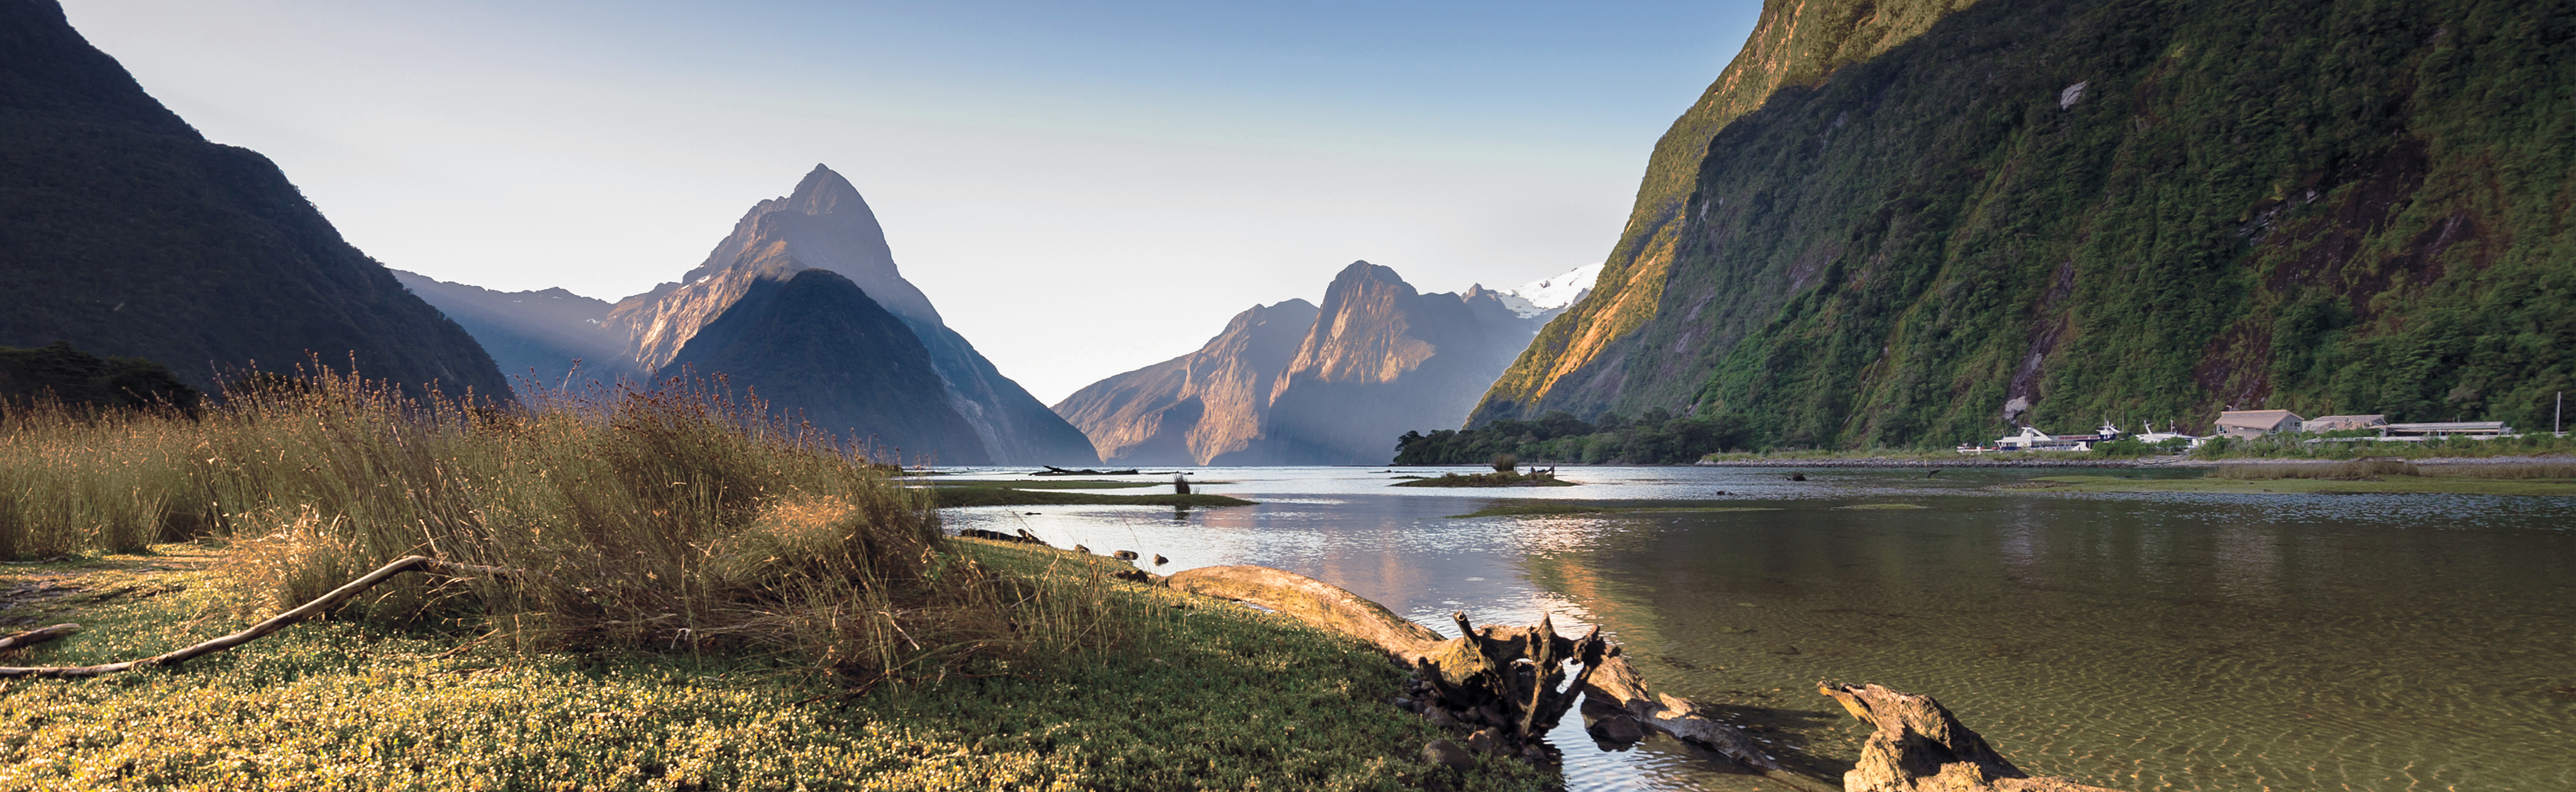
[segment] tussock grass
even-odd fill
[[[0,555],[18,559],[132,550],[150,541],[196,535],[228,538],[224,576],[244,595],[241,616],[290,608],[393,558],[414,553],[528,573],[501,579],[454,581],[403,575],[339,613],[398,624],[467,624],[518,650],[727,650],[788,657],[861,680],[916,674],[982,655],[1057,657],[1087,644],[1059,639],[1093,628],[1098,593],[1006,579],[946,547],[930,498],[819,435],[763,419],[762,405],[731,402],[722,387],[676,381],[654,390],[626,388],[546,394],[523,406],[478,405],[433,394],[422,400],[316,366],[300,378],[261,377],[196,417],[152,411],[84,413],[23,405],[0,416]]]

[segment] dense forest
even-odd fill
[[[2103,420],[2174,422],[2195,431],[2227,407],[2389,415],[2393,421],[2480,419],[2546,426],[2551,392],[2568,388],[2576,339],[2576,242],[2568,228],[2576,193],[2576,4],[2481,1],[1988,0],[1950,14],[1918,37],[1812,85],[1787,85],[1713,135],[1678,223],[1673,259],[1651,302],[1568,314],[1498,383],[1470,424],[1563,411],[1582,417],[1647,410],[1748,416],[1752,444],[1791,447],[1939,446],[1993,436],[2015,422],[2066,432]],[[1579,360],[1549,338],[1614,336]]]
[[[1437,430],[1428,435],[1410,431],[1398,439],[1394,465],[1483,464],[1504,453],[1532,463],[1641,464],[1688,463],[1714,452],[1746,450],[1752,422],[1737,414],[1679,418],[1659,409],[1651,409],[1632,420],[1611,412],[1587,423],[1565,412],[1554,412],[1533,421],[1502,419],[1468,430]]]

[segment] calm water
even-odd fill
[[[2576,524],[2576,498],[2461,496],[2212,496],[1991,493],[1980,488],[2048,472],[2020,470],[1807,470],[1808,482],[1786,482],[1786,470],[1726,468],[1581,468],[1563,474],[1587,486],[1535,490],[1389,489],[1392,474],[1352,468],[1197,468],[1201,489],[1263,502],[1234,510],[1065,506],[950,510],[950,527],[1027,528],[1053,543],[1166,554],[1169,570],[1253,562],[1332,581],[1446,633],[1453,609],[1484,622],[1528,623],[1547,612],[1567,632],[1598,623],[1635,655],[1652,688],[1726,706],[1731,718],[1828,777],[1847,769],[1867,731],[1812,689],[1818,679],[1877,683],[1938,698],[2025,770],[2131,790],[2576,790]],[[1628,751],[1602,752],[1572,723],[1556,732],[1571,789],[1778,789],[1662,737]],[[1690,499],[1755,510],[1535,519],[1449,519],[1498,501],[1538,498]]]

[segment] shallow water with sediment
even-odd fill
[[[2555,790],[2576,788],[2565,746],[2576,743],[2576,498],[2478,495],[2089,494],[1987,490],[2053,470],[1806,469],[1718,468],[1565,468],[1582,486],[1539,490],[1389,489],[1394,474],[1356,468],[1199,468],[1200,489],[1262,503],[1218,510],[1118,505],[949,509],[950,528],[1028,529],[1051,543],[1168,556],[1162,571],[1240,562],[1280,567],[1340,585],[1447,634],[1452,610],[1485,622],[1529,623],[1546,613],[1568,633],[1596,623],[1628,649],[1654,688],[1718,705],[1793,762],[1829,779],[1850,766],[1866,731],[1813,689],[1819,679],[1875,683],[1936,697],[2026,771],[2128,790]],[[1665,737],[1620,752],[1599,749],[1572,718],[1551,737],[1564,754],[1567,787],[1582,790],[1779,789]],[[1690,500],[1730,510],[1450,519],[1493,504],[1551,500]],[[2198,475],[2197,471],[2139,471],[2131,475]]]

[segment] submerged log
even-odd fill
[[[1847,792],[2113,792],[2055,777],[2032,777],[2012,764],[1931,697],[1894,691],[1875,684],[1851,685],[1823,682],[1818,692],[1835,699],[1855,718],[1874,725],[1875,730],[1865,745],[1856,767],[1843,777]]]
[[[1605,658],[1602,668],[1587,679],[1586,694],[1613,708],[1625,712],[1646,724],[1676,737],[1716,751],[1739,764],[1765,773],[1788,772],[1738,728],[1702,714],[1694,703],[1677,697],[1653,693],[1644,686],[1641,675],[1623,655]]]

